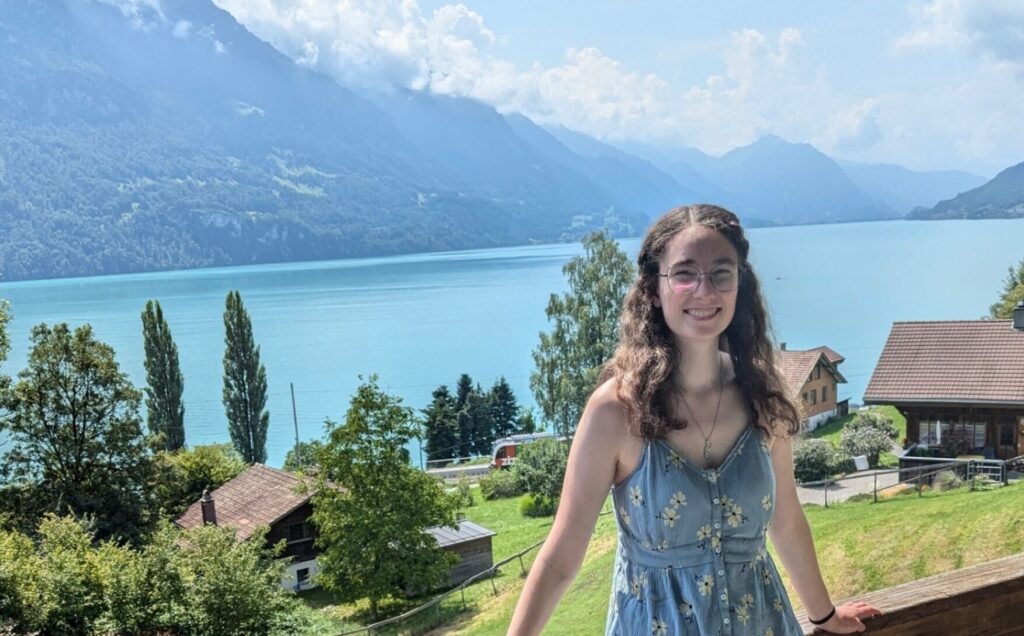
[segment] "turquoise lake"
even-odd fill
[[[294,382],[299,435],[303,440],[321,437],[325,417],[341,421],[360,376],[379,373],[381,386],[418,410],[428,404],[432,390],[442,383],[453,387],[460,373],[468,373],[486,389],[504,374],[522,404],[533,405],[528,382],[539,331],[548,329],[544,311],[549,295],[566,290],[561,265],[582,251],[580,244],[558,244],[366,259],[238,267],[0,284],[0,297],[10,300],[14,318],[10,326],[12,351],[3,369],[12,376],[26,364],[31,326],[41,322],[92,323],[96,337],[116,348],[118,363],[140,389],[145,383],[140,313],[147,299],[159,299],[178,346],[185,383],[186,438],[189,445],[229,441],[221,397],[224,299],[229,289],[241,290],[268,373],[270,422],[267,463],[279,467],[295,439],[289,385]],[[826,344],[847,358],[839,369],[849,381],[838,394],[859,403],[893,321],[975,319],[984,316],[1002,288],[1008,267],[1024,258],[1024,221],[888,222],[750,229],[751,259],[763,283],[778,340],[797,350]],[[621,246],[634,258],[640,239],[624,239]]]

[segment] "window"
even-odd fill
[[[296,573],[297,580],[300,585],[309,579],[310,573],[310,568],[300,568]]]
[[[939,445],[941,441],[941,422],[937,420],[930,420],[922,419],[919,424],[919,430],[918,443],[923,446]]]
[[[826,402],[828,399],[828,387],[826,386],[822,388],[821,396],[822,402]]]
[[[804,392],[806,393],[803,393],[802,398],[804,403],[808,403],[809,399],[808,398],[808,393]]]
[[[810,398],[811,404],[817,404],[817,389],[812,389],[810,393]]]

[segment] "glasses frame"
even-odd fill
[[[669,288],[671,292],[677,295],[682,295],[692,293],[697,290],[702,282],[705,278],[714,290],[720,293],[728,293],[737,290],[741,284],[743,268],[742,264],[736,267],[736,286],[729,289],[719,289],[711,277],[712,272],[706,272],[698,267],[693,267],[698,273],[696,282],[691,289],[684,291],[676,291],[669,281]],[[668,279],[672,274],[671,272],[665,273],[659,272],[658,276]]]

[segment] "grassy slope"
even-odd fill
[[[814,506],[806,507],[825,581],[836,600],[1024,551],[1024,484],[1001,489],[973,492],[964,490],[895,498],[875,504],[866,502],[847,503],[825,509]],[[546,633],[600,633],[604,627],[615,543],[615,528],[603,518],[596,531],[582,569],[551,620]],[[522,579],[504,587],[496,598],[489,589],[478,605],[476,613],[433,633],[460,634],[504,634],[522,585]],[[793,597],[794,604],[799,608],[799,599]]]

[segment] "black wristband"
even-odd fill
[[[835,615],[836,611],[836,607],[833,605],[831,610],[824,618],[817,620],[808,617],[809,622],[814,625],[821,625],[826,623]]]

